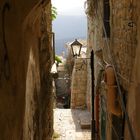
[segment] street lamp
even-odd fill
[[[73,56],[77,58],[77,56],[80,56],[81,48],[82,48],[82,44],[78,41],[77,40],[76,38],[75,40],[71,45],[72,52]]]
[[[94,104],[94,53],[92,49],[91,53],[90,58],[83,58],[85,59],[89,59],[90,60],[91,74],[91,86],[92,84],[91,88],[92,86],[91,90],[92,96],[91,95],[92,105],[92,114],[91,127],[92,125],[91,130],[91,140],[95,140],[95,120],[94,116],[95,114],[94,107],[95,109]],[[74,55],[72,56],[77,58],[77,56],[80,56],[81,49],[83,45],[79,42],[78,42],[76,38],[75,40],[71,45],[71,49],[73,54]]]

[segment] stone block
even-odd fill
[[[86,111],[87,112],[83,112],[79,114],[80,125],[82,129],[90,129],[91,127],[91,116],[90,112]]]

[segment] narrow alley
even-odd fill
[[[140,25],[140,0],[0,0],[0,140],[140,140]]]
[[[57,138],[54,138],[54,140],[91,140],[91,135],[90,128],[86,128],[89,121],[89,117],[88,117],[84,115],[88,113],[87,112],[82,110],[76,109],[54,109],[54,130],[57,135]],[[84,124],[83,123],[83,128],[85,125],[85,129],[81,129],[81,120]],[[83,120],[79,118],[84,118],[84,120]]]

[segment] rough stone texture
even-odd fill
[[[88,25],[87,23],[88,27],[88,31],[87,46],[88,46],[87,49],[87,58],[91,58],[90,57],[91,54],[90,54],[93,47],[94,41],[93,43],[94,37],[93,39],[94,33],[94,26],[93,22],[94,18],[93,13],[94,12],[93,8],[94,10],[93,5],[93,1],[87,0],[87,10],[86,8],[87,19]],[[87,107],[90,112],[91,110],[91,94],[92,96],[91,89],[91,65],[90,61],[91,60],[87,61],[87,85],[86,96],[87,94],[86,101]]]
[[[53,132],[53,104],[52,87],[52,81],[50,73],[50,69],[52,65],[51,63],[52,61],[52,57],[51,38],[52,34],[51,33],[51,4],[49,3],[44,10],[46,11],[44,13],[42,10],[41,29],[42,34],[39,51],[40,68],[41,72],[40,71],[41,81],[41,87],[40,104],[41,104],[40,109],[41,109],[40,116],[40,130],[42,130],[43,131],[39,134],[41,135],[40,139],[43,140],[50,140]]]
[[[132,67],[134,66],[135,53],[136,49],[136,42],[137,44],[136,37],[137,30],[136,23],[137,18],[136,9],[136,4],[133,2],[132,4],[131,0],[123,0],[115,1],[115,0],[111,2],[111,35],[112,33],[111,40],[111,46],[113,54],[113,58],[115,61],[117,70],[120,76],[120,81],[122,86],[126,89],[128,89],[130,84],[131,80]]]
[[[108,47],[102,35],[103,35],[103,29],[102,24],[103,26],[103,20],[101,15],[103,14],[103,0],[97,0],[99,1],[94,1],[95,6],[94,11],[91,11],[90,17],[93,13],[94,19],[95,20],[90,20],[88,21],[93,23],[89,23],[89,29],[90,33],[93,25],[93,29],[94,35],[90,34],[91,35],[89,39],[89,44],[88,46],[93,48],[95,53],[95,50],[102,47],[103,51],[103,60],[110,64],[113,62],[115,65],[116,69],[119,79],[120,84],[122,88],[127,94],[125,94],[127,101],[127,105],[126,103],[128,113],[132,127],[135,138],[136,139],[140,139],[140,121],[138,120],[140,112],[140,108],[138,102],[139,98],[140,100],[139,93],[139,60],[139,37],[140,39],[139,31],[139,27],[140,21],[138,16],[139,14],[140,9],[140,5],[138,0],[110,0],[110,18],[111,34],[110,38],[106,39],[108,40],[109,48]],[[98,61],[95,55],[95,87],[97,83],[97,79],[99,68],[98,70],[97,63]],[[111,127],[108,127],[107,134],[107,139],[112,139],[113,135],[114,135]],[[131,138],[127,127],[127,123],[126,122],[125,129],[125,139],[129,140]],[[110,126],[108,120],[105,121],[107,122],[106,126]],[[97,9],[97,13],[95,15],[95,13],[96,8]],[[116,129],[118,126],[116,123],[115,125]],[[94,39],[92,43],[92,38],[94,38]],[[94,42],[94,45],[91,44]]]
[[[140,35],[140,29],[138,25],[140,24],[140,18],[139,15],[136,23],[137,27],[137,40],[136,53],[135,58],[133,62],[131,83],[128,91],[128,99],[127,103],[128,113],[130,117],[131,124],[133,128],[133,132],[135,137],[135,139],[139,140],[140,138],[140,107],[139,100],[140,102],[140,88],[139,90],[140,84],[140,63],[139,65],[140,61],[139,62],[140,58],[140,39],[139,41]],[[136,2],[133,4],[137,5],[137,9],[134,10],[134,14],[140,15],[139,14],[140,8],[140,4],[138,0],[137,1],[133,1]],[[129,140],[131,139],[129,133],[127,126],[126,124],[125,138]]]
[[[89,111],[85,110],[79,114],[80,125],[82,129],[90,129],[91,127],[91,113]]]
[[[137,60],[140,59],[138,55],[139,49],[139,27],[136,25],[139,25],[139,18],[136,17],[139,15],[140,6],[138,0],[134,1],[126,0],[128,1],[122,0],[124,1],[112,1],[112,40],[111,40],[114,59],[119,73],[121,86],[127,91],[128,91],[127,100],[127,109],[130,120],[130,121],[135,139],[140,139],[140,133],[139,135],[140,129],[140,122],[138,119],[140,110],[137,108],[139,108],[138,101],[140,99],[138,86],[139,88],[139,79],[140,79],[138,71],[139,71],[139,65]],[[131,139],[129,131],[127,128],[127,123],[126,121],[125,130],[125,139]]]
[[[51,21],[50,17],[51,13],[50,6],[47,1],[42,2],[38,0],[14,1],[8,1],[0,0],[0,52],[0,140],[20,140],[24,139],[27,140],[31,139],[40,140],[46,139],[50,140],[52,132],[52,116],[51,97],[51,80],[49,74],[51,62],[51,58],[50,55],[51,51],[50,47],[51,43],[51,37],[47,31],[51,32]],[[49,13],[48,17],[46,17],[45,21],[47,24],[42,23],[43,14],[45,13],[44,8],[47,4],[47,13]],[[41,29],[42,26],[46,29]],[[46,39],[43,40],[44,36]],[[40,48],[43,46],[45,48]]]
[[[87,67],[86,69],[86,63],[83,61],[85,61],[84,58],[78,58],[74,60],[76,61],[75,62],[72,75],[71,93],[71,108],[84,107],[86,106],[86,81],[87,83],[86,71]]]
[[[95,52],[100,49],[104,49],[104,39],[102,38],[103,34],[101,20],[101,16],[97,15],[96,14],[95,10],[97,7],[96,8],[96,3],[95,1],[87,0],[87,8],[86,12],[88,19],[88,42],[87,40],[88,44],[87,57],[90,57],[90,54],[92,50]],[[90,110],[91,110],[91,86],[94,86],[92,85],[91,84],[91,69],[90,62],[88,62],[87,69],[88,73],[87,74],[87,105]],[[99,64],[100,60],[99,59],[95,54],[94,57],[94,68],[95,66],[94,73],[95,80],[94,83],[96,88],[97,84],[97,80],[99,72],[99,71],[101,68],[101,66]],[[101,7],[102,6],[102,2],[100,1],[97,2],[99,3]],[[100,7],[100,11],[102,14],[102,10]],[[94,91],[94,96],[96,93],[96,91]],[[97,20],[96,18],[97,16]]]
[[[90,61],[91,60],[87,61],[87,83],[86,96],[86,103],[88,111],[92,112],[91,111],[92,107],[91,106],[91,99],[92,95],[91,90],[91,70]],[[86,58],[90,58],[90,54],[86,56],[88,57]]]

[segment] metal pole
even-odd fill
[[[91,130],[92,128],[91,133],[91,140],[95,140],[95,125],[94,112],[94,53],[92,49],[91,53],[91,57],[90,55],[91,59],[90,58],[91,62],[90,61],[91,68],[91,84],[92,88],[91,89],[91,93],[92,95],[91,94],[92,98],[92,122],[91,123],[92,125]]]

